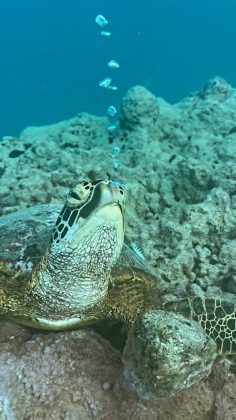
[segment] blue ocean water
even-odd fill
[[[71,117],[82,111],[103,115],[111,100],[118,105],[126,90],[135,84],[142,84],[156,94],[173,103],[192,91],[200,89],[210,77],[217,75],[224,77],[230,83],[236,87],[236,4],[235,0],[146,0],[20,0],[0,0],[0,135],[18,135],[23,128],[29,125],[41,125],[48,124]],[[120,69],[113,70],[114,82],[120,87],[118,92],[107,92],[98,87],[99,81],[110,74],[106,62],[113,57],[121,63]],[[94,21],[95,17],[99,12],[107,17],[112,35],[109,39],[102,38]]]

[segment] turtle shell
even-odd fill
[[[51,240],[53,227],[60,211],[61,211],[61,206],[47,204],[49,205],[39,205],[25,209],[0,217],[0,235],[1,239],[0,246],[0,278],[1,276],[1,270],[3,275],[4,268],[8,268],[8,276],[12,269],[12,274],[18,272],[30,274],[37,265],[49,244]]]

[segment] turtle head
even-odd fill
[[[38,281],[37,292],[46,301],[47,313],[51,310],[53,314],[58,311],[69,317],[76,314],[83,318],[84,313],[95,305],[100,304],[107,292],[109,284],[111,271],[122,250],[124,238],[124,192],[122,187],[119,183],[109,180],[100,180],[95,182],[82,182],[71,189],[55,225],[52,236],[52,241],[45,255],[37,272],[36,281]],[[50,303],[46,296],[50,295]]]
[[[82,240],[89,235],[93,241],[92,234],[100,228],[101,234],[101,241],[103,240],[102,233],[107,231],[106,227],[111,226],[116,237],[116,247],[120,251],[123,245],[124,233],[124,190],[120,183],[110,180],[105,179],[92,182],[83,181],[70,190],[64,206],[56,222],[53,233],[53,246],[63,249],[65,247],[75,249]]]

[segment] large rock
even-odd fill
[[[186,319],[180,315],[165,312],[158,310],[152,310],[146,312],[132,327],[128,334],[128,338],[124,352],[123,359],[125,366],[125,375],[128,381],[134,386],[140,397],[151,400],[168,398],[189,387],[198,382],[209,375],[217,354],[215,342],[207,338],[205,333],[201,327],[195,322]]]

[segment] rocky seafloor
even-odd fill
[[[108,119],[85,114],[81,114],[71,119],[50,126],[26,128],[18,138],[4,137],[0,144],[0,214],[4,215],[16,210],[38,204],[48,203],[59,204],[64,201],[69,189],[80,181],[111,178],[122,182],[127,190],[126,219],[126,231],[127,241],[137,243],[143,250],[146,257],[156,271],[162,293],[171,296],[183,297],[189,284],[208,296],[230,295],[234,300],[236,289],[236,90],[219,77],[209,81],[201,92],[195,93],[173,105],[153,95],[143,87],[137,86],[128,91],[121,104],[119,129],[112,134],[107,131]],[[161,419],[236,420],[236,382],[234,361],[222,358],[217,361],[209,378],[168,400],[146,401],[138,397],[128,385],[124,377],[120,350],[114,348],[108,340],[91,329],[57,333],[34,332],[3,320],[0,325],[0,419]]]

